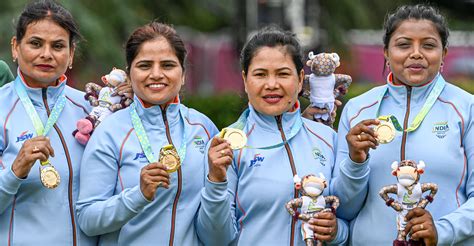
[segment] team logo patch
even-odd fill
[[[319,148],[315,147],[314,147],[312,151],[312,152],[314,159],[319,160],[321,165],[325,166],[326,164],[327,159],[326,158],[323,154]]]
[[[33,133],[29,133],[28,131],[25,131],[21,133],[20,136],[17,137],[16,143],[25,141],[26,140],[31,139],[33,137]]]
[[[250,163],[249,167],[257,167],[261,166],[261,165],[265,158],[259,154],[255,154],[253,159],[249,161],[251,162]]]
[[[205,150],[205,142],[201,136],[195,136],[193,140],[193,144],[195,148],[196,148],[203,154]]]
[[[443,122],[438,122],[434,124],[432,131],[438,138],[443,139],[446,135],[446,134],[449,130],[449,126],[447,121]]]
[[[140,153],[136,153],[134,159],[132,160],[136,161],[134,160],[139,160],[139,162],[143,163],[148,162],[148,161],[145,154],[142,152]]]

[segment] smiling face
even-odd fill
[[[294,106],[297,100],[299,91],[301,90],[304,74],[303,70],[297,71],[291,55],[286,50],[284,46],[269,47],[265,46],[256,51],[250,62],[248,73],[242,73],[245,86],[245,91],[247,92],[250,104],[259,112],[267,115],[276,116],[288,111]]]
[[[182,67],[173,49],[165,38],[159,37],[142,43],[136,56],[131,63],[130,72],[130,77],[134,93],[142,100],[147,103],[155,105],[164,105],[174,99],[178,94],[184,81],[184,75]]]
[[[395,30],[391,37],[387,48],[384,53],[386,60],[390,63],[390,68],[393,74],[393,84],[403,84],[411,86],[419,86],[425,84],[434,79],[438,72],[447,50],[443,48],[440,35],[435,26],[430,20],[421,20],[409,19],[400,23],[399,27]]]
[[[57,79],[66,72],[67,67],[72,64],[74,53],[74,47],[70,47],[70,36],[69,32],[50,19],[46,18],[32,23],[27,26],[25,34],[21,40],[17,40],[15,36],[12,39],[12,55],[18,59],[18,65],[27,84],[32,87],[46,87],[55,84]]]

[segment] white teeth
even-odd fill
[[[151,88],[162,88],[166,86],[163,84],[152,84],[148,86]]]

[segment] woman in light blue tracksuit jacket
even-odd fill
[[[202,194],[202,202],[197,221],[199,234],[206,245],[305,245],[300,229],[302,223],[294,218],[286,211],[285,204],[299,195],[294,185],[293,177],[321,173],[326,177],[328,186],[322,195],[337,195],[342,203],[337,212],[338,218],[331,213],[319,213],[318,218],[309,220],[317,239],[338,245],[346,243],[348,235],[348,226],[343,219],[351,219],[359,209],[356,204],[348,204],[350,200],[365,194],[359,187],[364,187],[369,171],[366,164],[356,164],[347,159],[343,161],[339,167],[335,161],[336,133],[327,126],[302,118],[297,98],[302,85],[302,80],[304,75],[302,57],[298,42],[294,36],[273,28],[268,28],[260,31],[246,44],[241,54],[242,72],[246,89],[249,99],[249,107],[233,127],[240,127],[248,138],[247,147],[232,151],[228,142],[216,136],[208,146],[208,160],[209,172]]]
[[[428,245],[474,245],[474,168],[474,96],[445,81],[439,72],[447,50],[448,30],[444,19],[434,8],[424,5],[402,6],[387,18],[385,25],[386,33],[384,37],[385,55],[391,70],[387,84],[373,89],[349,101],[342,112],[338,134],[338,158],[347,158],[351,148],[343,140],[348,132],[354,132],[353,127],[361,121],[385,115],[394,115],[405,130],[409,127],[429,99],[434,98],[432,106],[417,129],[409,132],[398,132],[392,142],[385,144],[380,144],[376,150],[371,150],[369,159],[370,173],[367,198],[353,201],[364,202],[363,207],[351,224],[351,244],[356,245],[389,245],[397,238],[396,212],[380,198],[379,192],[382,187],[398,182],[391,174],[391,162],[405,160],[424,161],[426,164],[425,171],[420,178],[421,184],[430,182],[438,184],[438,191],[433,201],[425,209],[414,209],[408,216],[407,233],[411,228],[414,239],[421,239]],[[369,139],[362,133],[360,141],[353,134],[349,142],[364,142]],[[436,95],[437,87],[442,91]]]
[[[84,98],[84,94],[66,85],[67,79],[64,73],[72,64],[76,42],[79,36],[78,30],[69,12],[53,1],[36,1],[28,4],[18,19],[16,36],[12,39],[13,60],[18,62],[18,75],[14,81],[3,86],[0,90],[1,105],[0,114],[0,155],[2,159],[0,163],[0,245],[95,245],[97,240],[85,236],[76,224],[75,205],[78,194],[79,169],[84,147],[78,143],[71,134],[75,127],[75,122],[88,115],[89,107]],[[45,161],[47,158],[54,167],[60,176],[60,182],[55,189],[47,189],[41,184],[39,170],[40,160]],[[58,118],[51,116],[52,112],[59,111],[60,105],[64,105]],[[47,127],[47,118],[56,119],[53,124],[51,128]],[[44,137],[37,129],[41,125],[46,128]],[[32,115],[38,115],[37,121],[32,120]]]
[[[183,42],[174,29],[167,25],[156,22],[135,29],[127,42],[126,48],[128,72],[135,95],[135,103],[128,108],[109,116],[94,132],[84,153],[80,177],[80,192],[77,206],[78,222],[85,233],[91,236],[100,235],[100,245],[201,245],[194,226],[194,221],[200,202],[199,193],[204,184],[205,168],[203,162],[206,144],[217,132],[215,125],[204,115],[181,104],[178,97],[179,90],[184,82],[184,68],[186,52]],[[150,158],[150,154],[158,158],[161,148],[169,144],[175,146],[182,162],[177,171],[168,174],[164,165]],[[151,154],[143,141],[142,132],[148,140]],[[144,131],[139,130],[141,125]]]

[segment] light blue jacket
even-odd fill
[[[428,204],[426,208],[432,215],[437,229],[439,245],[474,245],[474,178],[473,174],[474,158],[474,96],[451,84],[447,83],[444,89],[417,130],[407,134],[405,142],[402,134],[398,133],[391,143],[379,145],[376,150],[370,150],[370,174],[367,197],[363,207],[357,217],[352,223],[351,238],[352,245],[390,245],[397,235],[396,213],[391,207],[387,207],[378,194],[379,190],[384,186],[397,183],[396,177],[392,176],[390,164],[394,161],[399,161],[403,158],[418,161],[423,160],[426,164],[425,172],[420,177],[420,183],[432,182],[438,184],[438,192],[432,204]],[[406,117],[408,117],[407,124],[411,123],[422,107],[435,84],[434,81],[426,85],[409,89],[404,86],[397,86],[389,82],[383,86],[377,87],[349,101],[342,112],[338,134],[338,158],[347,158],[347,144],[343,140],[349,129],[362,120],[375,118],[378,105],[377,98],[382,92],[388,88],[388,92],[382,101],[380,109],[380,115],[394,115],[403,126]],[[361,200],[353,202],[364,202]]]
[[[287,144],[273,149],[257,149],[247,148],[234,152],[234,161],[227,171],[227,182],[219,183],[214,183],[206,179],[205,187],[202,192],[202,202],[197,223],[199,232],[206,245],[225,245],[229,244],[238,245],[305,245],[301,235],[301,220],[295,224],[285,207],[286,203],[295,198],[295,193],[293,177],[296,173],[301,177],[308,174],[316,174],[323,173],[329,184],[322,195],[335,195],[339,197],[342,204],[347,204],[352,199],[360,194],[366,195],[358,188],[366,185],[369,170],[366,164],[359,165],[345,160],[339,171],[339,166],[335,164],[335,158],[336,133],[330,128],[319,123],[303,119],[303,126],[294,137],[289,140]],[[280,143],[290,135],[291,129],[297,119],[301,117],[299,107],[293,112],[288,112],[276,117],[264,115],[257,112],[250,105],[250,112],[243,130],[249,136],[247,145],[257,147],[269,146]],[[344,220],[338,218],[338,232],[333,244],[343,244],[348,239],[348,226]],[[359,208],[348,206],[341,206],[338,210],[338,216],[343,216],[353,217]]]
[[[183,129],[187,128],[186,139],[186,157],[179,170],[170,175],[171,184],[169,189],[158,188],[154,200],[150,202],[145,199],[141,192],[139,183],[141,168],[149,163],[144,154],[132,125],[129,108],[117,112],[107,118],[94,132],[86,148],[82,164],[79,200],[77,206],[78,222],[87,235],[100,235],[100,245],[173,245],[196,245],[200,243],[195,230],[194,220],[200,203],[200,191],[204,185],[204,165],[205,147],[210,138],[217,133],[216,127],[207,117],[193,109],[189,109],[189,114],[183,123],[179,114],[180,106],[185,110],[185,106],[178,103],[170,104],[163,113],[159,105],[145,109],[136,97],[138,115],[141,119],[155,155],[157,157],[162,146],[167,145],[171,141],[177,149],[180,148],[183,137]]]
[[[4,162],[0,166],[0,245],[95,245],[95,239],[86,237],[79,229],[76,223],[75,210],[75,204],[79,191],[79,169],[84,147],[77,142],[71,134],[75,128],[76,121],[88,115],[89,107],[83,93],[67,86],[65,76],[59,85],[46,88],[25,88],[41,120],[45,125],[50,111],[54,106],[61,92],[65,90],[66,104],[56,124],[47,135],[55,152],[55,157],[50,157],[51,162],[60,174],[61,182],[57,188],[51,190],[43,187],[40,181],[38,168],[40,164],[37,160],[26,179],[18,179],[10,168],[25,140],[37,136],[34,126],[17,95],[13,83],[8,83],[0,89],[0,96],[2,104],[0,111],[0,125],[4,128],[0,130],[0,154]],[[16,80],[22,80],[21,76],[17,76]]]

